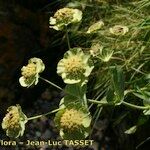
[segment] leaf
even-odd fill
[[[134,95],[139,98],[143,100],[146,100],[148,98],[146,96],[140,93],[137,93],[133,92]]]
[[[120,67],[116,67],[114,68],[113,68],[111,72],[112,74],[112,81],[111,81],[109,89],[107,93],[107,100],[108,102],[112,102],[113,101],[114,103],[118,105],[119,103],[120,105],[124,98],[124,77],[122,69]]]
[[[150,115],[150,109],[147,109],[143,111],[144,115]]]
[[[135,126],[133,126],[124,132],[127,134],[134,134],[136,132],[137,128],[136,124]]]
[[[86,92],[87,86],[85,83],[82,87],[81,84],[73,84],[71,85],[66,85],[65,89],[66,95],[64,98],[64,104],[66,105],[71,102],[79,102],[84,104],[86,100]]]
[[[118,97],[118,101],[122,101],[124,97],[124,77],[122,69],[119,67],[117,67],[112,71],[113,75],[113,84],[116,96]]]
[[[138,91],[133,93],[134,95],[143,100],[143,104],[146,106],[149,106],[150,104],[150,92],[145,90],[146,91],[139,90]]]
[[[108,102],[109,104],[109,102],[113,102],[114,100],[114,89],[113,91],[112,87],[110,87],[107,92],[107,94],[106,98]]]
[[[66,85],[65,90],[66,93],[77,98],[83,98],[84,94],[86,94],[86,92],[87,86],[85,85],[81,86],[81,84],[73,84],[71,85]]]

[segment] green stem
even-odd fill
[[[130,103],[128,103],[124,101],[121,103],[126,106],[134,109],[138,109],[142,110],[149,109],[150,107],[142,106],[135,105]]]
[[[88,99],[88,102],[96,104],[105,105],[112,105],[112,103],[108,103],[103,101],[99,101],[90,99]]]
[[[66,35],[68,47],[70,49],[71,48],[69,38],[67,26],[66,27]]]
[[[120,103],[128,107],[135,109],[145,110],[146,109],[150,109],[150,107],[142,106],[135,105],[124,101],[121,102],[123,103]],[[88,102],[102,105],[111,105],[114,103],[109,103],[101,101],[94,100],[88,99]]]
[[[40,79],[46,82],[60,90],[63,91],[63,89],[57,85],[50,81],[42,77],[39,77]]]
[[[39,115],[32,117],[28,118],[28,122],[30,120],[41,118],[41,117],[49,115],[58,111],[62,109],[63,108],[60,108],[53,110],[47,113]]]
[[[67,94],[69,94],[79,99],[81,98],[77,97],[75,96],[77,95],[73,95],[73,94],[66,91],[57,85],[50,81],[42,77],[39,77],[40,79],[55,87],[60,90]]]

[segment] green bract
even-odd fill
[[[115,25],[115,26],[109,29],[110,33],[116,35],[116,36],[121,35],[125,35],[129,30],[127,26],[119,25]]]
[[[3,129],[6,130],[6,135],[13,138],[16,138],[23,135],[24,134],[25,126],[26,122],[27,124],[27,118],[26,116],[22,111],[21,107],[18,105],[14,106],[10,106],[7,110],[8,112],[6,115],[3,119],[2,126]]]
[[[62,110],[58,111],[55,117],[55,122],[60,131],[60,136],[64,139],[68,139],[73,140],[82,139],[86,138],[89,134],[90,127],[91,121],[91,117],[89,113],[86,108],[85,108],[79,103],[70,103],[67,107]]]
[[[81,82],[85,82],[90,74],[93,68],[94,68],[93,64],[90,59],[90,56],[86,54],[84,54],[81,48],[75,48],[71,49],[64,54],[64,58],[60,60],[57,66],[57,72],[63,79],[65,83],[69,84],[73,84]]]
[[[103,27],[104,26],[104,22],[103,21],[99,21],[91,25],[88,29],[87,33],[93,33],[97,31]]]
[[[33,85],[36,85],[38,83],[39,73],[43,72],[45,68],[45,66],[42,60],[38,58],[32,58],[28,61],[28,65],[27,66],[23,66],[21,70],[22,71],[21,75],[22,73],[22,77],[19,78],[19,83],[20,81],[21,86],[25,87],[29,87]]]
[[[52,28],[56,30],[61,30],[66,26],[72,23],[76,23],[81,21],[82,17],[82,13],[81,11],[77,9],[67,8],[64,8],[60,9],[55,13],[53,17],[50,17],[49,24],[50,22],[50,28]]]

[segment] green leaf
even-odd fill
[[[114,104],[118,105],[119,103],[120,105],[124,98],[124,77],[122,69],[119,67],[114,67],[116,68],[112,68],[111,72],[112,76],[112,80],[111,80],[109,89],[107,93],[107,101],[110,102],[114,102]]]
[[[85,83],[82,87],[80,83],[77,84],[67,85],[66,84],[65,91],[66,93],[77,98],[83,98],[84,96],[84,94],[86,94],[87,85]]]
[[[147,109],[143,111],[144,115],[150,115],[150,109]]]
[[[115,101],[122,101],[124,97],[124,77],[122,69],[120,67],[116,67],[116,68],[112,70],[113,76],[113,85],[116,96],[118,99]]]
[[[124,132],[127,134],[134,134],[136,132],[137,128],[136,124],[135,126],[133,126]]]
[[[80,83],[77,84],[68,85],[67,84],[65,88],[66,96],[64,98],[64,105],[66,105],[71,102],[79,102],[83,104],[86,104],[87,103],[86,96],[86,92],[87,86],[85,83],[82,87]]]
[[[149,106],[150,104],[150,92],[149,91],[145,91],[139,90],[138,91],[133,93],[135,96],[143,100],[143,104],[146,106]]]
[[[115,97],[114,93],[114,89],[113,91],[112,87],[110,87],[107,92],[107,94],[106,99],[108,103],[110,103],[114,102],[114,95]]]

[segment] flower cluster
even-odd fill
[[[20,77],[19,81],[21,85],[21,86],[25,87],[29,87],[33,85],[36,85],[38,83],[39,73],[43,72],[45,68],[45,66],[42,60],[38,58],[31,58],[28,62],[28,64],[27,65],[22,67],[21,72],[22,70],[22,77]]]
[[[88,76],[89,76],[91,72],[94,67],[91,61],[90,60],[90,56],[86,54],[84,54],[81,48],[75,48],[71,49],[64,54],[64,58],[60,60],[57,66],[57,72],[63,79],[65,83],[69,84],[73,84],[78,83],[82,81],[85,81]]]
[[[93,33],[97,31],[103,27],[104,26],[104,22],[100,20],[100,21],[97,22],[91,25],[88,29],[87,33]]]
[[[89,113],[85,108],[80,105],[80,103],[74,103],[70,104],[65,108],[62,110],[58,111],[55,117],[55,122],[58,127],[60,130],[60,134],[63,139],[71,139],[75,138],[76,139],[80,139],[84,138],[88,136],[87,130],[89,129],[91,121],[91,117]]]
[[[103,47],[102,45],[98,43],[94,43],[94,45],[93,43],[90,49],[90,54],[94,57],[100,54],[100,51],[102,51]]]
[[[116,36],[121,35],[125,35],[129,30],[127,26],[120,25],[117,25],[113,26],[113,27],[109,29],[110,33],[116,35]]]
[[[6,115],[3,119],[2,126],[3,129],[6,130],[6,135],[10,137],[16,138],[23,135],[25,128],[25,123],[27,122],[27,118],[25,114],[22,111],[20,106],[18,105],[16,106],[11,106],[7,109],[8,113]]]
[[[82,124],[83,116],[82,112],[78,111],[74,109],[66,109],[61,118],[60,122],[60,126],[64,129],[73,131],[80,128]]]
[[[53,17],[50,17],[49,24],[50,22],[50,28],[52,28],[56,30],[61,30],[66,26],[72,23],[76,23],[81,21],[82,17],[82,13],[81,11],[77,9],[67,8],[64,8],[60,9],[55,13]]]

